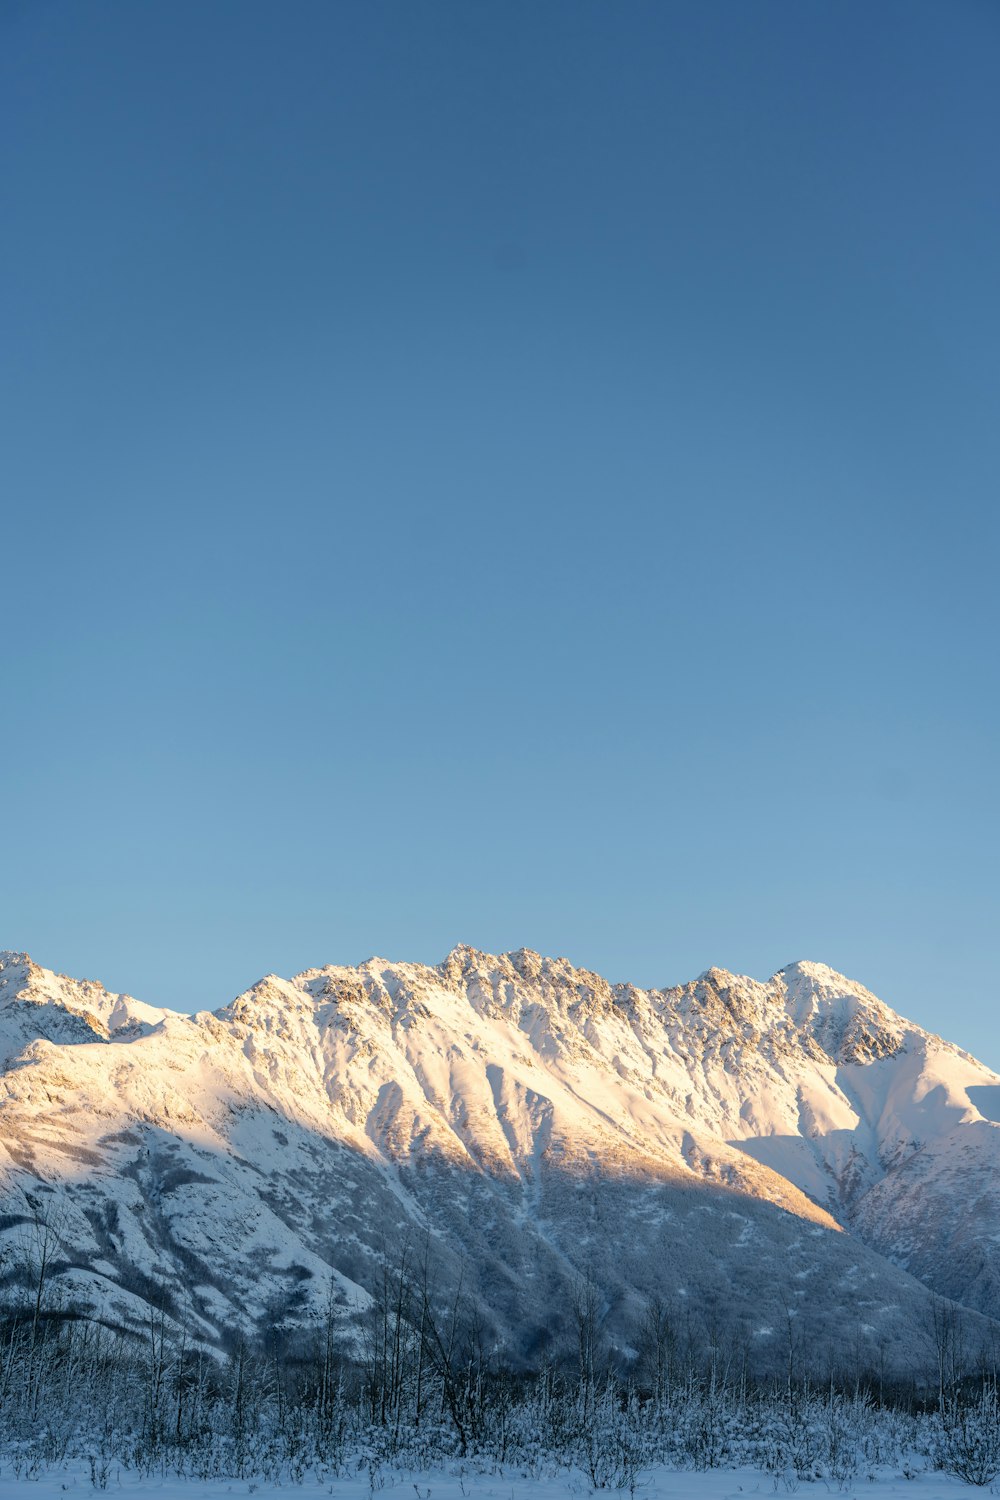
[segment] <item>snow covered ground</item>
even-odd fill
[[[185,1480],[170,1476],[142,1478],[113,1466],[106,1476],[106,1493],[122,1500],[227,1500],[245,1496],[260,1500],[285,1500],[291,1495],[332,1497],[336,1500],[372,1500],[381,1494],[387,1500],[524,1500],[583,1500],[598,1493],[613,1497],[623,1491],[594,1491],[583,1474],[571,1473],[545,1478],[528,1478],[511,1470],[488,1474],[458,1471],[417,1473],[380,1470],[371,1475],[367,1469],[353,1477],[305,1481],[300,1486],[241,1480]],[[961,1494],[996,1493],[996,1486],[979,1492],[957,1479],[934,1472],[915,1472],[908,1478],[900,1472],[887,1472],[838,1484],[833,1481],[806,1482],[751,1470],[676,1471],[655,1467],[641,1473],[634,1494],[644,1500],[740,1500],[751,1495],[840,1494],[851,1500],[905,1497],[909,1500],[947,1500]],[[38,1477],[17,1479],[6,1465],[0,1469],[0,1496],[5,1500],[59,1500],[102,1492],[87,1468],[79,1466],[49,1470]]]

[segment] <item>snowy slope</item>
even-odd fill
[[[626,1347],[647,1297],[662,1296],[694,1337],[707,1326],[742,1341],[758,1363],[777,1362],[789,1340],[820,1353],[847,1334],[865,1357],[922,1358],[930,1317],[924,1282],[991,1315],[998,1310],[1000,1207],[992,1193],[999,1126],[988,1118],[1000,1076],[897,1016],[867,991],[819,964],[793,964],[765,984],[714,970],[678,990],[641,991],[523,950],[497,958],[459,947],[438,967],[383,962],[266,978],[223,1010],[186,1017],[47,972],[17,953],[0,955],[0,1237],[0,1263],[10,1292],[30,1283],[40,1234],[59,1241],[48,1284],[64,1299],[136,1325],[161,1303],[202,1337],[320,1317],[330,1295],[347,1329],[363,1314],[383,1263],[428,1240],[440,1278],[458,1274],[497,1337],[526,1359],[571,1338],[574,1296],[583,1277],[594,1280],[609,1335]],[[980,1205],[960,1230],[966,1255],[956,1256],[955,1203]]]

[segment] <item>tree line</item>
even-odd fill
[[[657,1464],[698,1469],[748,1464],[794,1481],[812,1477],[843,1482],[885,1465],[942,1468],[974,1483],[989,1483],[1000,1471],[999,1348],[977,1337],[955,1304],[932,1302],[924,1365],[904,1381],[845,1331],[844,1345],[819,1367],[799,1345],[790,1311],[781,1367],[764,1376],[754,1366],[747,1341],[718,1317],[695,1323],[679,1308],[653,1298],[638,1313],[627,1349],[606,1340],[601,1288],[583,1277],[560,1315],[564,1341],[533,1369],[498,1344],[476,1298],[466,1293],[462,1274],[445,1275],[429,1240],[380,1257],[368,1306],[348,1320],[332,1291],[321,1316],[293,1327],[277,1321],[252,1336],[234,1333],[212,1348],[189,1327],[175,1299],[151,1290],[144,1327],[111,1327],[65,1301],[53,1272],[61,1247],[58,1224],[37,1211],[0,1261],[0,1465],[27,1474],[73,1459],[87,1461],[95,1487],[105,1487],[116,1470],[208,1477],[258,1477],[292,1481],[368,1468],[373,1478],[387,1465],[421,1471],[452,1460],[539,1476],[571,1467],[581,1470],[593,1488],[634,1488],[643,1470]]]

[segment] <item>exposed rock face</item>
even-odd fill
[[[661,1296],[688,1327],[727,1328],[761,1365],[778,1362],[789,1334],[827,1359],[838,1343],[904,1364],[925,1356],[930,1287],[990,1316],[1000,1313],[1000,1196],[996,1193],[1000,1075],[899,1017],[866,990],[819,964],[792,964],[764,983],[714,969],[679,989],[642,991],[524,950],[497,957],[458,947],[437,968],[372,960],[355,970],[331,966],[286,980],[270,975],[220,1011],[186,1017],[47,972],[20,954],[0,954],[0,1252],[9,1293],[31,1275],[32,1242],[44,1222],[58,1241],[49,1289],[118,1323],[137,1325],[162,1301],[207,1342],[276,1323],[290,1327],[319,1315],[332,1290],[348,1333],[376,1288],[381,1260],[428,1242],[442,1277],[462,1263],[465,1289],[514,1358],[534,1359],[565,1336],[579,1279],[594,1278],[609,1336],[625,1347],[647,1297]]]

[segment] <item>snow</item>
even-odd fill
[[[504,1468],[484,1475],[466,1468],[417,1472],[380,1468],[373,1471],[365,1467],[349,1477],[315,1479],[307,1475],[301,1485],[269,1483],[265,1481],[180,1479],[173,1476],[141,1478],[112,1465],[106,1476],[106,1493],[122,1500],[231,1500],[235,1497],[253,1496],[255,1500],[284,1500],[290,1494],[330,1496],[335,1500],[371,1500],[378,1493],[395,1500],[512,1500],[579,1500],[594,1493],[613,1495],[615,1491],[595,1491],[584,1473],[573,1472],[535,1479]],[[651,1500],[744,1500],[747,1496],[792,1493],[831,1493],[829,1482],[810,1484],[748,1469],[695,1471],[655,1467],[640,1472],[635,1491]],[[855,1500],[954,1500],[955,1496],[981,1493],[955,1478],[937,1473],[913,1471],[908,1475],[884,1470],[869,1477],[847,1481],[835,1491]],[[90,1470],[77,1465],[18,1479],[6,1468],[0,1471],[0,1494],[7,1500],[66,1500],[66,1496],[91,1496],[102,1491],[92,1482]]]

